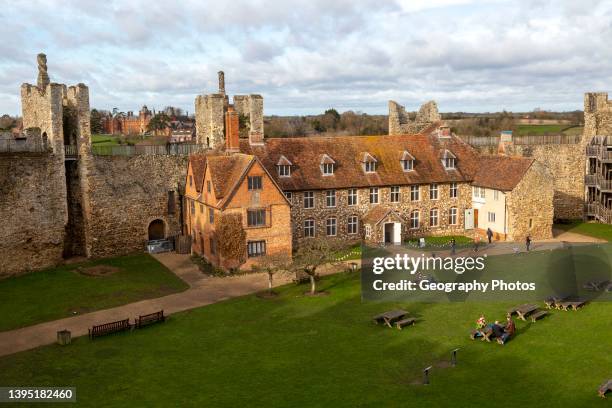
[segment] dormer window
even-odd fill
[[[457,161],[456,157],[453,153],[448,150],[444,150],[441,157],[441,162],[443,166],[444,166],[446,170],[452,170],[456,169],[456,161]]]
[[[335,162],[329,155],[325,154],[321,157],[320,165],[321,171],[323,176],[330,176],[334,174],[335,166]]]
[[[363,167],[365,172],[368,173],[372,173],[376,172],[377,165],[377,161],[372,155],[368,153],[364,153],[363,160]]]
[[[415,158],[407,151],[405,151],[401,154],[400,159],[400,163],[402,168],[404,172],[412,171],[414,168],[414,164]]]
[[[291,175],[291,168],[292,164],[285,156],[281,156],[278,161],[276,165],[277,167],[279,177],[290,177]]]

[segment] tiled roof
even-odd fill
[[[479,162],[478,153],[470,146],[455,136],[441,139],[433,132],[435,128],[431,127],[421,134],[405,135],[313,137],[295,138],[267,138],[264,146],[251,146],[246,139],[241,139],[241,152],[256,155],[283,190],[334,189],[338,188],[422,184],[436,182],[471,181],[478,170]],[[457,157],[457,170],[445,170],[440,160],[441,154],[446,148]],[[322,177],[320,171],[321,156],[327,154],[335,161],[334,175]],[[276,166],[281,156],[285,156],[293,164],[290,177],[278,177]],[[415,158],[413,171],[403,172],[400,160],[406,150]],[[377,160],[376,173],[365,173],[362,162],[368,153]]]
[[[189,161],[192,168],[195,185],[197,193],[202,191],[202,187],[206,165],[206,154],[194,154],[189,156]]]
[[[240,154],[233,154],[228,156],[222,155],[208,156],[207,164],[210,170],[213,188],[217,199],[221,200],[231,192],[247,169],[254,157],[250,155]]]
[[[401,216],[395,210],[385,206],[381,205],[376,205],[365,214],[363,218],[363,222],[375,225],[379,223],[391,213],[398,219],[401,221]]]
[[[473,185],[483,187],[504,191],[509,191],[513,190],[523,177],[534,161],[532,158],[485,155],[480,157],[480,164],[479,169],[474,178]]]

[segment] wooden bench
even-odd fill
[[[586,304],[586,301],[582,300],[578,300],[580,301],[573,301],[563,302],[561,305],[563,309],[563,310],[567,311],[568,310],[572,310],[577,311],[578,309]]]
[[[608,380],[601,385],[598,390],[598,395],[602,398],[606,398],[606,393],[610,391],[611,393],[612,391],[612,379]]]
[[[386,325],[392,329],[394,323],[402,319],[409,313],[403,310],[392,310],[394,311],[389,311],[373,317],[374,323],[379,324],[381,323]]]
[[[135,321],[135,328],[141,328],[145,326],[159,322],[164,322],[165,318],[163,310],[157,312],[145,315],[140,315]]]
[[[129,318],[127,319],[118,321],[94,326],[89,330],[89,337],[92,339],[105,335],[117,332],[128,330],[132,327],[129,322]]]
[[[400,330],[402,330],[404,326],[414,325],[416,321],[416,319],[414,318],[406,318],[399,321],[395,322],[395,326]]]
[[[518,318],[524,321],[526,321],[526,317],[532,313],[537,311],[538,310],[538,306],[534,304],[526,304],[528,305],[523,305],[516,308],[515,311],[517,315]]]
[[[599,291],[605,289],[606,287],[609,283],[609,281],[605,280],[601,280],[603,281],[590,281],[584,284],[583,288],[590,291]]]
[[[548,312],[544,310],[542,310],[530,315],[530,317],[532,322],[536,322],[538,320],[542,318],[548,314]]]

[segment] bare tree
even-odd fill
[[[266,272],[268,279],[268,292],[271,296],[273,293],[273,279],[275,274],[289,272],[291,267],[291,256],[284,253],[277,253],[264,256],[258,260],[258,269],[262,271]]]
[[[307,275],[310,281],[311,288],[309,293],[313,296],[316,292],[316,284],[317,270],[322,266],[328,264],[333,264],[337,263],[338,252],[343,246],[338,242],[325,239],[313,239],[307,241],[300,245],[294,256],[293,264],[293,268],[297,273],[301,272]]]

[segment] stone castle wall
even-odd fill
[[[400,105],[394,101],[389,101],[388,106],[388,135],[403,134],[411,134],[419,132],[431,124],[441,120],[437,105],[435,101],[430,101],[422,105],[416,114],[414,120],[410,120],[410,114],[405,110],[404,106]]]
[[[160,219],[165,223],[166,236],[178,235],[181,231],[181,208],[179,186],[184,184],[188,160],[187,156],[143,155],[128,157],[115,156],[111,157],[94,156],[88,168],[88,176],[89,190],[87,199],[89,203],[87,232],[88,236],[88,253],[93,257],[100,257],[120,255],[144,250],[148,235],[148,226],[153,220]],[[169,206],[170,195],[175,202]]]
[[[67,203],[64,175],[63,171],[58,171],[58,158],[52,154],[35,155],[21,154],[13,156],[0,155],[0,217],[3,221],[0,233],[0,275],[14,274],[56,265],[61,262],[64,248],[64,237],[67,220]],[[60,161],[62,168],[64,163]]]

